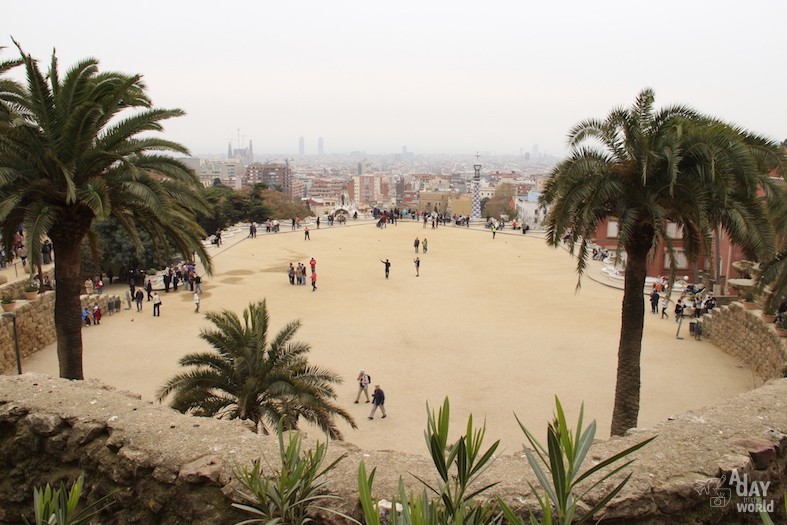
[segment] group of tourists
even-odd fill
[[[25,243],[23,227],[20,225],[18,230],[14,235],[12,243],[8,253],[4,247],[0,247],[0,269],[5,269],[8,264],[18,259],[22,264],[23,268],[27,268],[27,261],[29,256],[28,249]],[[41,252],[40,262],[44,265],[53,263],[53,245],[49,239],[45,239],[40,248]]]
[[[99,325],[102,317],[102,311],[98,304],[95,304],[92,309],[92,312],[88,307],[82,308],[82,319],[86,327],[92,325],[90,324]]]
[[[297,263],[297,267],[290,263],[287,272],[289,281],[291,285],[307,285],[307,264]],[[317,280],[316,265],[316,261],[313,256],[308,263],[308,267],[311,271],[311,275],[310,279],[312,287],[312,292],[317,290],[316,284]]]
[[[685,317],[685,313],[688,308],[693,309],[693,317],[699,318],[706,313],[711,313],[717,304],[716,299],[712,293],[704,293],[701,291],[693,294],[687,289],[682,292],[674,307],[674,318],[676,323]],[[663,281],[659,280],[654,284],[649,297],[652,314],[658,314],[659,310],[659,303],[661,303],[661,319],[669,317],[667,311],[670,300],[670,292]],[[662,299],[660,292],[664,294]]]
[[[182,283],[187,290],[201,294],[202,292],[201,285],[202,279],[196,270],[195,264],[191,262],[189,263],[182,263],[168,268],[162,279],[164,285],[165,293],[169,293],[171,286],[174,292],[178,292],[178,285]],[[150,277],[146,276],[144,285],[148,295],[150,301],[152,288],[151,284]]]

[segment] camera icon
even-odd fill
[[[723,489],[719,488],[721,489],[716,489],[716,495],[710,497],[710,508],[719,508],[724,507],[730,502],[731,498],[731,489],[727,488]]]

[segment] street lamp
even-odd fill
[[[6,318],[10,318],[12,320],[13,328],[13,332],[15,348],[15,354],[17,366],[17,371],[20,376],[22,374],[21,361],[17,328],[17,324],[16,322],[17,316],[15,312],[6,312],[1,315]]]

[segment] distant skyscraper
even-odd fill
[[[538,144],[534,144],[532,147],[532,156],[535,160],[536,159],[539,157],[539,148]]]
[[[227,159],[231,159],[233,158],[233,154],[231,141],[229,141],[228,144],[228,148]]]
[[[301,136],[299,140],[299,153],[300,157],[305,155],[305,140],[303,136]]]
[[[324,155],[324,144],[323,137],[319,137],[318,140],[318,155],[320,155],[320,156]]]
[[[402,146],[402,153],[403,155],[407,155],[408,154],[408,150],[406,145]]]

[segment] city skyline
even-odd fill
[[[102,69],[142,74],[155,106],[182,108],[188,115],[165,123],[166,138],[183,143],[195,154],[222,154],[228,142],[241,149],[252,139],[258,154],[298,155],[298,137],[306,137],[306,154],[314,153],[318,138],[324,138],[324,155],[362,150],[371,154],[410,153],[519,155],[538,145],[539,153],[559,156],[565,153],[565,136],[576,123],[589,118],[604,118],[612,108],[631,105],[643,87],[655,89],[657,108],[680,103],[778,141],[784,140],[787,109],[782,91],[787,75],[776,61],[787,46],[782,20],[787,19],[787,3],[766,0],[747,8],[731,1],[682,3],[672,0],[645,6],[617,0],[599,4],[571,1],[559,4],[537,4],[498,0],[486,3],[405,0],[394,5],[359,4],[345,0],[328,3],[242,5],[234,10],[206,1],[156,4],[156,10],[130,10],[93,0],[72,4],[43,0],[34,9],[19,0],[4,3],[4,18],[12,22],[0,38],[4,61],[18,56],[12,37],[46,69],[55,47],[62,75],[76,61],[92,56],[100,60]]]

